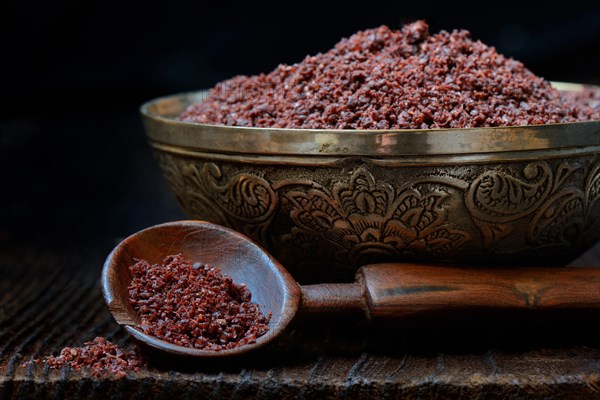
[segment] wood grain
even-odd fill
[[[396,319],[405,316],[421,315],[425,317],[432,314],[452,316],[456,312],[466,312],[475,311],[481,313],[497,311],[534,310],[546,311],[559,310],[590,310],[590,316],[598,319],[600,315],[600,269],[592,267],[584,268],[490,268],[438,266],[390,263],[366,266],[359,270],[359,280],[366,286],[367,308],[371,319]]]
[[[597,319],[600,315],[600,269],[593,267],[545,268],[537,267],[520,268],[460,267],[444,265],[430,265],[410,263],[387,263],[363,266],[358,270],[356,282],[347,284],[322,284],[301,286],[302,298],[300,313],[322,318],[342,316],[358,318],[365,317],[372,321],[385,320],[400,323],[409,316],[434,319],[439,317],[452,318],[458,315],[472,318],[479,315],[502,312],[507,313],[524,312],[588,312],[589,317]]]

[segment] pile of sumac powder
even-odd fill
[[[218,269],[200,262],[192,262],[179,254],[166,257],[161,264],[152,265],[145,260],[140,260],[130,267],[132,280],[129,286],[129,301],[140,317],[139,327],[146,333],[178,345],[198,349],[215,351],[231,349],[253,343],[269,329],[268,324],[272,313],[264,315],[257,304],[251,302],[251,293],[244,285],[235,283]]]
[[[216,85],[202,102],[190,106],[179,118],[184,121],[209,124],[255,127],[333,129],[416,129],[515,126],[595,120],[600,120],[600,89],[589,87],[576,95],[565,94],[553,88],[549,82],[535,75],[521,63],[498,53],[495,49],[471,38],[467,30],[430,34],[428,25],[423,21],[417,21],[396,31],[385,26],[359,32],[341,41],[326,53],[306,57],[302,62],[292,65],[280,65],[272,72],[255,76],[238,76]]]
[[[137,260],[130,268],[132,279],[128,287],[130,303],[139,315],[140,321],[139,328],[148,334],[178,345],[205,350],[216,351],[231,349],[253,343],[268,331],[271,313],[263,314],[258,305],[251,302],[251,293],[244,285],[235,283],[218,269],[199,262],[192,263],[179,254],[166,257],[162,263],[151,265],[147,260]],[[57,355],[33,360],[22,365],[26,367],[32,362],[38,365],[44,363],[50,368],[59,369],[66,366],[74,370],[87,370],[95,377],[123,378],[129,371],[137,371],[146,363],[137,350],[127,351],[102,337],[97,337],[93,341],[84,343],[82,347],[66,347]]]
[[[46,363],[51,369],[59,369],[66,366],[73,370],[79,371],[83,369],[89,371],[94,377],[102,377],[123,378],[130,371],[139,371],[140,368],[145,365],[145,361],[136,350],[128,351],[102,337],[96,337],[93,341],[84,343],[81,347],[64,347],[57,356],[48,356],[41,359],[35,359],[31,362],[38,364]],[[25,363],[22,367],[26,367],[30,363]]]

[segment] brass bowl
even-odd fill
[[[386,261],[413,260],[466,263],[559,264],[572,259],[600,239],[600,121],[531,126],[460,129],[366,131],[250,128],[207,125],[182,122],[175,119],[189,103],[200,100],[207,92],[197,92],[160,98],[147,103],[141,109],[150,144],[156,151],[162,170],[181,206],[190,217],[228,226],[251,237],[267,249],[298,279],[304,282],[349,279],[361,264]],[[564,89],[579,90],[579,85],[561,84]]]

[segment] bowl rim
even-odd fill
[[[140,110],[151,145],[166,151],[170,149],[216,153],[254,154],[258,155],[365,156],[390,157],[424,155],[449,155],[565,149],[588,147],[600,148],[600,120],[550,124],[501,127],[375,130],[277,128],[246,127],[204,124],[177,120],[177,116],[191,103],[201,100],[208,94],[207,89],[159,97],[143,104]],[[598,88],[598,86],[559,82],[551,82],[557,90],[579,91],[585,86]]]

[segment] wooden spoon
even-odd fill
[[[345,284],[324,284],[300,286],[282,266],[264,250],[242,234],[215,224],[197,221],[181,221],[154,226],[134,234],[120,243],[107,258],[102,275],[102,287],[105,299],[114,318],[136,339],[144,344],[171,354],[196,357],[227,357],[252,351],[272,341],[280,335],[298,314],[354,313],[372,320],[391,320],[409,316],[482,310],[503,310],[508,311],[532,309],[544,310],[573,309],[600,310],[600,268],[468,268],[392,263],[365,266],[358,271],[356,282]],[[146,334],[137,327],[138,317],[128,301],[128,286],[131,280],[129,269],[136,259],[145,259],[152,263],[160,263],[165,256],[180,253],[189,260],[211,264],[219,268],[236,282],[246,284],[252,294],[252,301],[272,312],[269,331],[254,343],[233,349],[217,351],[200,350],[176,345]]]

